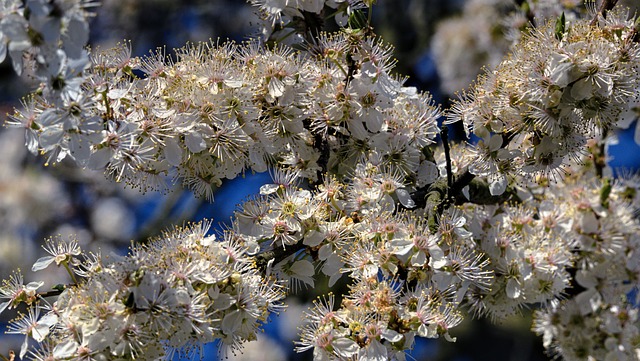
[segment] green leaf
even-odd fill
[[[58,291],[65,291],[63,290],[67,287],[63,284],[58,284],[54,286],[53,285],[52,289]]]
[[[611,180],[609,178],[605,178],[603,186],[600,191],[600,201],[602,206],[608,208],[609,204],[609,200],[608,199],[611,192],[612,188]]]
[[[564,12],[563,12],[559,18],[558,16],[558,18],[555,25],[555,35],[558,40],[562,40],[566,29],[566,20]]]
[[[525,14],[528,14],[531,10],[531,8],[528,2],[529,1],[523,1],[521,5],[520,6],[521,11]]]
[[[360,10],[356,10],[352,12],[353,13],[349,16],[348,23],[349,27],[352,29],[361,29],[366,28],[368,24],[366,15],[364,11]]]

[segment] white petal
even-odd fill
[[[233,335],[236,330],[241,326],[243,317],[239,309],[225,315],[222,321],[221,325],[221,329],[224,334],[228,336]]]
[[[340,26],[346,26],[349,16],[345,13],[347,12],[340,12],[335,15],[335,19],[336,23]]]
[[[364,355],[361,354],[360,360],[363,361],[365,360],[370,361],[388,361],[387,351],[386,347],[379,342],[379,341],[375,339],[364,349],[365,351]]]
[[[5,302],[1,303],[0,304],[0,314],[7,308],[10,303],[10,301]]]
[[[431,257],[429,261],[429,266],[435,269],[439,269],[443,267],[447,264],[447,260],[445,259],[443,255],[439,257],[436,257],[431,251]]]
[[[320,249],[318,252],[318,256],[320,260],[324,260],[323,261],[327,259],[333,254],[333,250],[331,244],[324,244]]]
[[[55,257],[51,256],[45,256],[47,257],[42,257],[37,260],[32,267],[32,271],[35,272],[42,270],[48,267],[55,259]]]
[[[87,164],[91,156],[89,140],[76,134],[71,134],[69,146],[70,148],[70,153],[73,158],[79,165],[83,166]]]
[[[393,330],[389,329],[385,329],[381,334],[382,337],[391,342],[399,342],[403,337],[403,335]]]
[[[398,197],[398,199],[403,206],[407,208],[411,208],[415,207],[415,203],[412,199],[409,192],[405,189],[401,188],[396,190],[396,194]]]
[[[198,153],[202,151],[207,148],[206,143],[202,137],[200,135],[192,133],[187,133],[185,136],[185,145],[186,143],[188,149],[193,153]]]
[[[589,78],[585,77],[585,78],[579,80],[574,83],[571,89],[571,96],[576,100],[582,100],[590,98],[593,96],[593,85]]]
[[[506,189],[507,185],[507,180],[505,176],[499,175],[490,183],[489,188],[491,195],[496,196],[503,194]]]
[[[64,135],[64,131],[58,127],[47,127],[40,135],[40,144],[43,149],[49,150],[59,145],[62,141]]]
[[[54,358],[60,360],[68,358],[76,354],[79,344],[72,340],[70,340],[63,343],[56,345],[53,351]]]
[[[315,271],[312,263],[307,260],[301,260],[297,261],[291,266],[290,270],[296,275],[307,276],[309,277],[314,275]]]
[[[468,201],[470,198],[469,187],[468,185],[466,186],[462,189],[462,193]]]
[[[501,148],[501,147],[503,143],[503,139],[501,135],[497,134],[496,134],[492,136],[491,137],[487,146],[488,146],[490,151],[495,151]]]
[[[103,148],[99,149],[91,155],[88,165],[89,168],[94,170],[99,169],[103,169],[111,161],[112,153],[111,149],[108,146]]]
[[[413,247],[413,242],[407,238],[393,238],[389,243],[392,249],[394,254],[402,255],[406,255],[410,252]]]
[[[25,337],[25,338],[21,346],[20,353],[20,359],[24,359],[24,355],[25,356],[28,349],[28,337]]]
[[[415,267],[420,267],[425,265],[426,261],[426,256],[424,252],[420,251],[418,252],[412,256],[411,261],[411,265]]]
[[[324,239],[324,234],[315,230],[310,230],[305,236],[303,242],[303,244],[311,247],[315,247],[319,245]]]
[[[521,292],[520,288],[516,280],[512,278],[510,278],[507,282],[506,290],[508,298],[515,299],[519,297]]]
[[[231,296],[227,294],[223,293],[220,293],[215,299],[213,303],[213,308],[217,311],[222,311],[227,309],[232,306],[235,302],[235,299]]]
[[[337,354],[342,357],[347,358],[354,356],[358,352],[360,348],[358,344],[354,341],[350,339],[343,337],[339,337],[332,342],[332,346]]]
[[[268,91],[271,96],[275,98],[282,96],[284,93],[285,88],[285,84],[280,80],[274,77],[269,82],[268,87]]]
[[[31,291],[35,291],[43,285],[44,285],[44,281],[35,281],[33,282],[29,282],[25,287],[26,290]]]
[[[328,284],[328,286],[331,287],[341,278],[342,274],[340,273],[336,273],[331,275]]]
[[[175,138],[168,138],[166,141],[166,145],[164,149],[164,153],[167,160],[171,165],[175,166],[179,166],[182,162],[182,149]]]
[[[580,311],[582,315],[585,315],[597,311],[601,304],[602,298],[599,292],[595,288],[591,288],[582,292],[575,297],[577,303]]]
[[[7,44],[5,41],[4,37],[0,32],[0,63],[4,62],[7,52]]]
[[[129,89],[123,88],[113,88],[108,91],[107,95],[109,99],[120,99],[127,95]]]
[[[275,184],[265,184],[260,187],[260,194],[263,195],[268,195],[274,193],[279,189],[279,185]]]
[[[49,325],[38,322],[32,329],[31,332],[31,337],[38,342],[42,342],[49,333],[50,329]]]
[[[368,116],[366,116],[366,125],[368,130],[373,133],[378,133],[381,129],[383,123],[383,119],[382,115],[378,110],[372,109],[368,111]]]
[[[591,288],[595,287],[598,283],[597,279],[594,273],[587,270],[582,269],[577,272],[576,273],[575,279],[579,285],[585,288]]]
[[[435,182],[439,176],[439,172],[438,167],[435,163],[428,161],[423,161],[420,165],[418,172],[418,186],[423,186]]]
[[[368,138],[368,133],[364,126],[364,125],[361,120],[357,119],[352,119],[348,124],[349,130],[352,136],[357,139],[360,140],[364,140]]]

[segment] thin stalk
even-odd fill
[[[74,273],[72,271],[69,266],[68,262],[64,262],[63,264],[65,269],[66,269],[71,278],[73,282],[73,283],[78,284],[77,280]]]
[[[443,143],[445,155],[446,162],[447,180],[447,185],[450,190],[453,185],[453,177],[452,166],[451,162],[450,149],[448,135],[448,126],[443,124],[441,132],[441,138]]]

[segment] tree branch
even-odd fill
[[[598,11],[598,12],[592,21],[591,24],[593,26],[597,25],[597,23],[599,15],[602,15],[603,18],[606,18],[606,13],[611,10],[615,7],[618,1],[619,0],[603,0]]]
[[[443,144],[446,162],[447,182],[448,187],[451,188],[453,184],[453,178],[451,161],[450,150],[448,135],[448,125],[443,124],[441,132],[441,137]]]
[[[293,245],[288,246],[285,248],[277,248],[258,254],[255,258],[256,265],[258,269],[260,269],[263,274],[266,274],[268,266],[270,261],[273,260],[273,264],[277,264],[286,258],[307,247],[301,241]]]

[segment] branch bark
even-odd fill
[[[619,0],[603,0],[598,10],[598,12],[592,21],[591,24],[593,26],[597,25],[598,19],[601,14],[603,18],[606,18],[606,13],[611,10],[615,7],[618,1]]]

